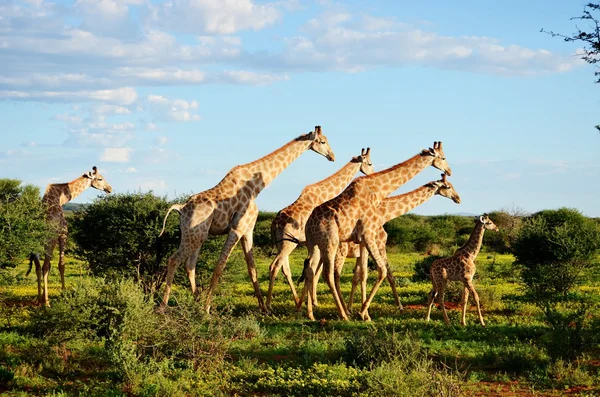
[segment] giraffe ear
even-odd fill
[[[92,179],[92,173],[88,171],[88,172],[83,174],[83,177],[90,179]]]
[[[485,214],[481,216],[480,215],[479,219],[481,223],[485,223],[484,217],[487,215]]]

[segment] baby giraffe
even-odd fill
[[[475,290],[472,282],[476,269],[474,261],[478,254],[481,247],[483,236],[486,229],[498,231],[498,227],[490,220],[487,214],[475,218],[475,226],[468,241],[451,256],[435,260],[431,265],[430,274],[433,287],[428,296],[428,308],[426,321],[430,321],[430,315],[434,300],[437,297],[440,306],[443,312],[444,319],[447,325],[451,325],[444,304],[444,292],[447,281],[462,281],[464,285],[464,289],[462,301],[463,305],[461,323],[464,327],[467,324],[465,318],[469,292],[473,294],[474,299],[476,303],[480,324],[485,327],[485,323],[481,312],[478,294]]]

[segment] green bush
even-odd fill
[[[167,220],[165,233],[158,239],[169,204],[165,198],[157,197],[150,193],[132,193],[101,196],[83,210],[76,212],[71,220],[71,234],[76,244],[75,253],[88,262],[93,274],[110,278],[129,277],[141,283],[147,293],[152,293],[158,289],[164,280],[166,263],[166,257],[178,246],[180,237],[178,216],[171,214]]]
[[[41,201],[39,188],[32,185],[22,186],[20,180],[6,179],[0,179],[0,267],[14,267],[28,256],[31,252],[42,252],[45,242],[50,235],[48,225],[46,221],[44,206]]]
[[[572,289],[581,279],[582,272],[592,265],[592,259],[599,246],[600,240],[600,234],[598,225],[574,209],[562,208],[557,210],[546,210],[538,212],[525,220],[514,243],[514,251],[516,262],[523,266],[522,279],[537,302],[543,305],[550,300],[565,298]]]
[[[436,255],[429,255],[418,261],[413,265],[414,272],[411,279],[413,282],[426,281],[430,280],[430,269],[433,262],[438,259],[443,257]]]

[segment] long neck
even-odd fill
[[[61,206],[67,203],[72,200],[78,196],[86,189],[91,185],[91,180],[82,176],[68,183],[57,185],[61,187],[59,194],[59,205]]]
[[[267,185],[295,160],[310,147],[311,141],[307,139],[307,135],[303,135],[271,153],[253,162],[240,166],[240,167],[248,170],[254,175],[260,174],[260,177],[265,187]]]
[[[484,224],[480,222],[477,222],[468,240],[458,251],[463,251],[461,252],[466,253],[473,259],[477,256],[481,247],[484,234],[485,231]]]
[[[350,161],[339,170],[327,178],[305,187],[297,201],[310,202],[316,207],[322,203],[331,199],[339,194],[349,183],[360,168],[361,163]]]
[[[403,194],[386,198],[379,204],[378,208],[384,222],[387,222],[408,212],[428,200],[435,195],[436,189],[435,187],[428,185],[424,185],[410,192]]]
[[[434,157],[427,155],[418,154],[403,162],[387,169],[370,175],[365,177],[366,182],[377,195],[382,200],[392,192],[412,178],[424,169],[432,164]]]

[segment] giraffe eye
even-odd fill
[[[323,140],[322,140],[318,143],[323,144],[327,143]]]
[[[102,181],[104,179],[100,178],[97,178],[98,181]]]

